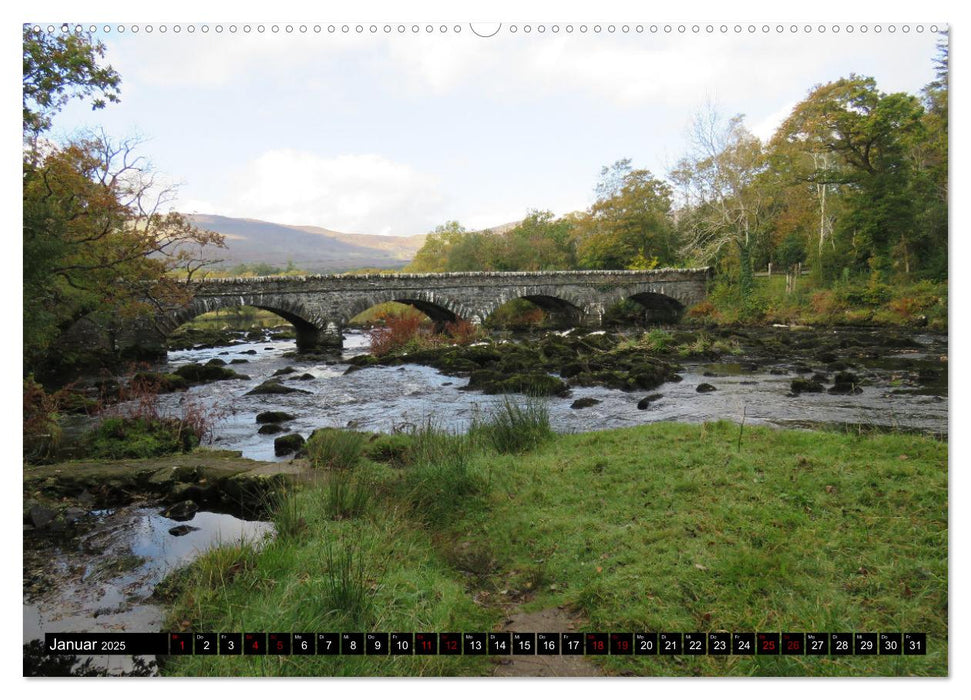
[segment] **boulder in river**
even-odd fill
[[[790,387],[793,394],[798,394],[804,392],[818,393],[823,391],[823,387],[821,383],[813,379],[805,379],[800,378],[792,380]]]
[[[274,449],[276,456],[282,456],[296,452],[303,446],[305,440],[299,433],[292,434],[276,438],[274,442]]]
[[[258,433],[262,435],[269,435],[276,434],[286,431],[281,425],[275,423],[263,424],[259,429]]]
[[[256,421],[258,424],[275,423],[280,423],[292,420],[296,417],[291,414],[281,411],[264,411],[256,415]]]
[[[640,410],[645,410],[649,407],[651,403],[664,397],[662,394],[655,393],[647,396],[640,400],[637,404],[637,408]]]
[[[834,386],[829,389],[827,393],[834,394],[857,394],[862,393],[863,389],[859,386],[860,380],[856,375],[850,372],[843,371],[836,374],[834,381]]]
[[[42,529],[51,523],[56,516],[56,512],[49,508],[40,505],[36,505],[30,508],[28,515],[32,525],[38,529]]]
[[[213,381],[232,379],[246,379],[249,378],[223,366],[216,364],[209,364],[203,365],[196,363],[189,363],[176,369],[174,373],[191,383],[205,383]]]
[[[593,406],[597,404],[601,403],[601,400],[587,397],[575,400],[570,407],[572,409],[581,409]]]
[[[277,370],[273,374],[273,376],[281,376],[294,373],[296,372],[296,369],[291,366],[287,366]]]
[[[282,385],[278,380],[271,379],[264,382],[248,392],[247,395],[280,394],[302,393],[309,394],[312,392]]]
[[[717,391],[717,388],[712,385],[708,383],[700,383],[696,388],[696,392],[701,393],[706,393],[710,392]]]

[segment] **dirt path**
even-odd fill
[[[499,677],[591,677],[604,675],[600,669],[583,656],[550,656],[537,655],[501,657],[493,675]],[[577,621],[562,609],[554,608],[531,613],[514,613],[509,616],[501,630],[505,632],[569,632],[576,631]]]

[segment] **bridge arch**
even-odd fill
[[[432,291],[401,291],[389,290],[351,298],[345,304],[341,312],[341,324],[345,326],[350,319],[376,305],[389,302],[395,302],[411,306],[426,314],[437,326],[474,316],[474,312],[450,299]]]
[[[238,296],[197,296],[187,305],[165,316],[158,325],[162,333],[167,336],[180,326],[202,314],[222,309],[248,306],[272,312],[290,323],[294,326],[298,348],[316,348],[320,343],[321,333],[328,330],[328,324],[302,306],[297,300],[281,297],[262,295],[242,295]]]
[[[688,304],[677,296],[673,294],[668,294],[662,285],[644,285],[631,288],[622,289],[609,296],[607,303],[614,304],[624,301],[633,301],[645,309],[646,320],[658,322],[675,322],[680,318]]]
[[[575,326],[581,322],[585,314],[585,303],[574,295],[560,290],[537,288],[530,289],[517,289],[508,294],[501,294],[494,300],[484,306],[481,315],[482,322],[504,305],[517,299],[524,299],[534,304],[555,319],[568,326]]]

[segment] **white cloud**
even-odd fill
[[[770,140],[779,126],[789,117],[795,107],[798,103],[793,101],[785,104],[780,108],[764,117],[750,126],[751,132],[764,142]]]
[[[428,231],[443,220],[442,213],[445,198],[436,179],[409,166],[372,154],[348,154],[327,158],[308,152],[291,149],[270,150],[251,161],[234,179],[228,204],[220,208],[223,213],[295,225],[317,225],[345,232],[396,235],[407,235]]]

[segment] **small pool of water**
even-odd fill
[[[45,632],[139,632],[161,630],[163,611],[151,598],[156,585],[172,571],[189,563],[202,553],[221,544],[248,542],[259,544],[274,534],[272,523],[248,521],[227,514],[199,511],[190,520],[178,522],[160,515],[161,507],[143,504],[109,510],[93,512],[94,524],[86,533],[65,543],[55,544],[45,540],[25,541],[25,580],[32,580],[28,591],[25,587],[23,631],[23,644],[43,639]],[[91,658],[91,664],[109,675],[127,674],[133,670],[132,658],[121,656],[79,657],[78,664]],[[28,656],[25,652],[25,675],[30,673]],[[176,535],[170,531],[181,532],[191,527],[186,534]]]

